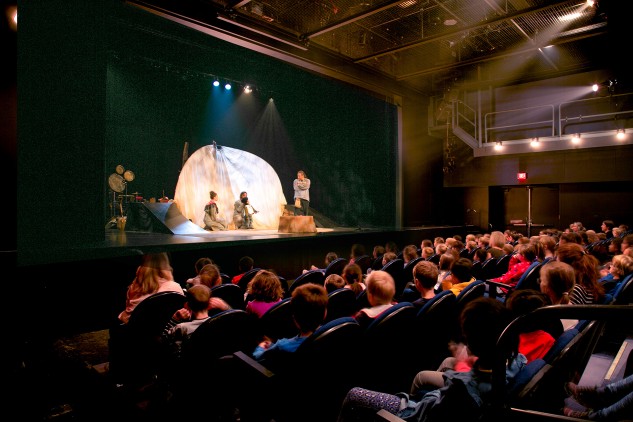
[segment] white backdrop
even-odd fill
[[[220,215],[228,225],[233,219],[234,202],[239,198],[239,193],[246,190],[251,205],[259,212],[253,216],[253,229],[278,229],[279,218],[282,214],[286,201],[278,175],[267,162],[253,154],[229,147],[209,145],[197,150],[188,158],[181,171],[176,188],[174,201],[183,215],[199,226],[203,227],[204,208],[210,199],[209,192],[212,190],[218,193],[218,206]]]

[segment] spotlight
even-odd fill
[[[533,138],[532,139],[530,145],[535,148],[539,147],[540,143],[539,138],[537,137]]]
[[[626,136],[625,131],[624,129],[618,129],[616,133],[616,139],[621,140],[625,139]]]
[[[213,86],[218,87],[220,84],[221,83],[217,80],[214,80],[213,85]]]
[[[594,83],[592,86],[592,90],[593,92],[597,92],[599,88],[599,85]]]
[[[244,93],[249,94],[252,92],[252,88],[248,85],[247,84],[244,88]]]
[[[270,98],[269,99],[269,103],[275,102],[274,101],[272,97]]]
[[[574,134],[571,139],[571,142],[574,144],[579,144],[581,139],[581,138],[580,134]]]
[[[502,143],[503,142],[499,141],[495,143],[494,149],[497,151],[501,150],[503,148]]]
[[[231,90],[232,87],[230,83],[227,82],[224,87],[227,90]]]

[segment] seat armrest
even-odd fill
[[[404,420],[393,414],[383,409],[381,409],[376,413],[376,417],[375,420],[377,421],[398,422],[404,422]]]
[[[241,351],[236,351],[233,355],[235,359],[235,364],[239,365],[249,371],[249,373],[255,373],[264,378],[272,378],[275,374],[255,359],[251,357],[245,353]]]
[[[492,298],[496,298],[499,294],[497,291],[497,288],[504,288],[508,290],[508,293],[514,289],[514,286],[509,285],[509,284],[498,282],[493,281],[493,280],[488,279],[483,281],[488,285],[488,297]],[[503,297],[506,294],[502,294]]]

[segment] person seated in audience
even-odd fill
[[[537,259],[536,252],[536,244],[528,245],[524,244],[520,244],[516,246],[518,251],[516,255],[517,262],[510,267],[509,267],[508,271],[499,277],[491,279],[491,281],[507,284],[512,287],[516,286],[520,278],[534,261]]]
[[[435,246],[435,254],[441,256],[445,254],[448,250],[448,246],[444,243],[440,243]]]
[[[324,285],[328,293],[328,294],[334,291],[345,287],[346,283],[344,279],[340,275],[336,274],[330,274],[325,278]]]
[[[554,237],[547,235],[539,235],[539,243],[541,244],[544,255],[543,256],[543,260],[549,261],[555,258],[556,246],[557,248],[556,240]]]
[[[352,245],[350,253],[350,257],[348,262],[353,264],[357,258],[358,258],[366,254],[364,245],[363,245],[359,243],[356,243]]]
[[[621,253],[621,246],[624,240],[624,238],[618,237],[613,237],[609,243],[608,242],[607,252],[610,257],[612,257],[616,255]]]
[[[473,236],[473,239],[471,240],[467,240],[465,246],[465,247],[470,255],[474,253],[474,252],[478,247],[477,242]]]
[[[442,290],[451,290],[456,296],[467,286],[476,280],[472,275],[472,261],[467,258],[460,258],[452,264],[450,268],[450,274],[441,283]]]
[[[180,309],[175,312],[165,327],[161,336],[162,341],[167,347],[170,354],[175,358],[179,358],[181,353],[182,343],[187,340],[198,327],[208,319],[211,315],[221,311],[230,309],[230,307],[223,299],[211,297],[211,289],[205,285],[199,284],[187,289],[186,295],[187,299],[183,308]],[[210,315],[211,309],[216,310]]]
[[[412,304],[417,307],[420,308],[435,296],[435,287],[439,273],[437,266],[431,262],[423,260],[417,263],[413,269],[414,289],[418,292],[420,297],[413,301]]]
[[[436,293],[442,290],[442,284],[445,279],[450,275],[450,269],[455,261],[454,255],[450,254],[441,254],[440,257],[438,267],[438,275],[437,282],[434,289]]]
[[[601,227],[601,232],[605,234],[606,238],[610,238],[613,236],[612,231],[613,227],[615,227],[615,224],[613,220],[603,220]]]
[[[618,226],[612,229],[613,238],[619,238],[623,234],[623,230]]]
[[[195,262],[194,266],[195,272],[195,276],[186,280],[185,287],[186,288],[200,283],[200,272],[203,267],[208,264],[212,264],[215,262],[211,258],[207,257],[201,257]]]
[[[404,265],[405,265],[412,260],[418,257],[418,253],[417,248],[416,246],[411,244],[412,245],[407,245],[403,250],[402,259],[403,257]]]
[[[258,345],[252,354],[255,359],[259,360],[279,358],[282,354],[295,352],[304,340],[312,334],[324,321],[326,316],[328,299],[328,294],[325,287],[312,283],[308,283],[297,287],[293,291],[290,300],[294,322],[299,330],[299,334],[291,338],[282,338],[273,343],[270,339],[264,338]]]
[[[540,291],[547,295],[553,305],[565,305],[570,304],[570,298],[576,284],[576,277],[574,268],[570,265],[559,261],[551,261],[541,267],[539,272],[540,280]],[[563,331],[572,328],[578,323],[578,320],[568,319],[562,319]]]
[[[426,238],[421,241],[420,248],[421,250],[426,247],[429,247],[434,248],[433,241],[430,239]]]
[[[498,259],[505,254],[503,248],[506,243],[504,234],[500,231],[494,231],[490,233],[489,243],[490,247],[488,250],[491,254],[493,258]]]
[[[314,265],[311,265],[310,270],[319,270],[324,271],[328,267],[330,263],[337,259],[338,259],[338,255],[334,252],[331,251],[326,254],[324,261],[324,267],[320,268]],[[309,271],[305,269],[301,273],[305,273]]]
[[[568,382],[565,386],[565,390],[570,394],[570,400],[565,400],[565,406],[563,410],[564,415],[572,418],[587,419],[595,421],[611,421],[630,420],[633,410],[633,374],[630,374],[620,379],[613,381],[604,385],[592,386],[580,386],[572,382]],[[629,354],[628,360],[633,359],[632,354]]]
[[[489,235],[485,234],[478,237],[477,241],[478,243],[478,247],[485,250],[489,249],[490,245],[490,242]]]
[[[220,271],[216,264],[207,264],[202,268],[200,272],[199,279],[200,284],[206,285],[207,287],[212,288],[221,284],[222,284],[222,280]]]
[[[402,393],[394,394],[379,392],[357,387],[352,388],[347,394],[343,402],[339,413],[338,422],[343,422],[373,420],[377,411],[383,409],[405,420],[423,421],[432,412],[434,420],[477,420],[492,400],[491,390],[493,361],[497,358],[496,341],[510,321],[509,311],[499,300],[483,297],[469,302],[464,308],[460,316],[460,326],[469,349],[476,358],[472,368],[466,372],[448,370],[444,372],[434,371],[421,371],[434,373],[443,388],[431,388],[431,390],[412,391],[413,394]],[[506,379],[512,379],[525,364],[525,358],[513,346],[506,372]],[[460,402],[465,406],[454,406]]]
[[[439,237],[439,236],[434,238],[433,243],[434,247],[437,247],[438,244],[445,244],[445,239],[443,237]]]
[[[600,264],[594,256],[585,253],[584,247],[576,243],[559,244],[557,251],[557,260],[563,262],[570,264],[574,269],[576,274],[576,282],[570,297],[570,304],[596,304],[601,303],[604,296],[604,287],[598,282],[599,276],[598,268]]]
[[[364,290],[366,289],[366,285],[363,281],[363,276],[361,268],[357,264],[353,264],[348,263],[343,269],[341,276],[345,280],[346,284],[344,287],[347,288],[352,289],[357,296]]]
[[[139,303],[151,295],[159,292],[172,291],[184,295],[184,291],[181,285],[174,280],[173,273],[168,254],[164,252],[159,253],[152,253],[143,255],[141,265],[137,267],[135,277],[127,289],[125,309],[117,316],[121,323],[127,324],[132,313]]]
[[[561,234],[559,238],[559,245],[561,245],[567,243],[575,243],[581,245],[582,243],[582,238],[579,233],[575,232],[566,232]]]
[[[536,359],[543,358],[551,348],[555,341],[552,332],[558,335],[562,332],[563,328],[559,322],[556,322],[557,326],[553,326],[547,330],[542,328],[548,328],[546,325],[542,327],[531,327],[534,329],[527,329],[519,334],[519,342],[518,349],[526,358],[528,363]],[[514,318],[526,315],[539,308],[553,304],[548,295],[539,291],[531,289],[522,289],[512,291],[505,300],[505,304]]]
[[[367,278],[367,297],[370,307],[359,310],[354,317],[361,326],[365,328],[383,312],[391,307],[395,304],[394,300],[395,292],[395,282],[392,276],[385,271],[378,270],[372,272]]]
[[[394,253],[397,256],[399,253],[400,252],[398,247],[395,241],[387,241],[385,244],[385,253],[390,252]]]
[[[238,263],[239,273],[232,278],[231,282],[234,284],[238,284],[243,275],[254,267],[254,259],[248,256],[244,256],[240,258]]]
[[[372,251],[372,257],[374,260],[382,256],[385,252],[385,247],[381,245],[375,245]]]
[[[627,276],[633,272],[633,258],[627,255],[619,254],[613,257],[608,270],[609,274],[602,277],[598,280],[605,288],[605,290],[610,290],[613,288]]]
[[[248,286],[248,296],[251,300],[248,301],[245,309],[247,313],[260,317],[273,306],[281,301],[284,296],[284,291],[278,276],[273,272],[266,270],[259,270]]]
[[[391,252],[385,252],[382,257],[382,265],[383,267],[389,262],[397,258],[397,256],[395,253]]]
[[[435,253],[433,248],[429,246],[426,246],[421,249],[421,256],[424,260],[428,260]]]

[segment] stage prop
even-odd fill
[[[316,233],[317,231],[313,216],[279,216],[278,233]]]
[[[227,227],[233,222],[234,204],[242,191],[246,191],[251,205],[259,212],[253,216],[253,229],[277,229],[281,212],[286,203],[281,183],[276,172],[267,162],[253,154],[237,149],[218,145],[214,143],[200,148],[187,158],[181,170],[175,192],[174,201],[183,216],[199,227],[203,228],[204,207],[209,201],[209,191],[215,191],[219,196],[218,205],[220,217],[225,220]]]
[[[125,225],[125,231],[134,231],[151,232],[169,234],[196,234],[207,233],[204,229],[189,221],[180,211],[174,203],[159,203],[140,202],[129,204],[127,219]]]

